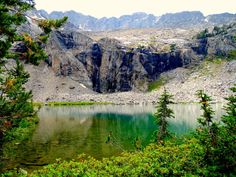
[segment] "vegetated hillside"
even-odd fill
[[[207,26],[227,24],[232,22],[236,20],[236,14],[225,13],[209,15],[205,17],[201,12],[197,11],[187,11],[175,13],[168,13],[161,16],[156,16],[152,14],[149,14],[141,12],[134,13],[130,15],[124,15],[118,18],[115,17],[107,18],[106,17],[98,19],[94,17],[86,15],[73,11],[59,12],[61,11],[54,11],[49,14],[45,10],[40,10],[34,13],[45,18],[61,18],[64,16],[68,16],[71,23],[79,29],[83,30],[96,31],[104,31],[122,29],[145,28],[183,28],[200,27],[202,28]]]
[[[176,101],[195,101],[188,93],[192,93],[201,88],[206,89],[215,96],[215,100],[219,100],[227,94],[227,87],[235,83],[235,65],[233,61],[231,63],[224,61],[217,67],[217,72],[214,71],[214,67],[209,65],[210,76],[198,74],[205,71],[195,69],[204,58],[208,57],[214,62],[216,57],[234,59],[235,45],[235,24],[230,25],[203,31],[200,33],[196,30],[185,30],[181,29],[173,30],[169,29],[165,30],[146,29],[144,30],[129,30],[98,33],[93,33],[62,30],[54,32],[47,46],[47,50],[49,55],[48,59],[37,68],[28,66],[27,67],[31,74],[31,81],[27,84],[29,89],[33,89],[35,100],[40,101],[60,100],[63,101],[81,100],[110,101],[116,100],[117,103],[151,102],[155,101],[159,91],[146,94],[140,93],[157,88],[161,88],[164,84],[176,95]],[[167,75],[172,75],[166,78],[162,78],[163,72]],[[115,92],[133,91],[129,93],[115,93]],[[97,93],[114,93],[113,94],[101,95]],[[112,36],[117,39],[109,38]],[[30,22],[28,28],[32,25]]]

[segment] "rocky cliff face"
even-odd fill
[[[193,41],[191,45],[192,45],[192,49],[198,54],[213,56],[226,57],[228,56],[230,52],[234,51],[236,48],[236,23],[233,23],[229,25],[225,25],[221,27],[214,27],[214,29],[213,30],[209,32],[205,32],[205,35],[204,35],[195,41],[196,42]]]
[[[78,32],[56,31],[53,34],[47,48],[49,55],[47,62],[58,76],[67,76],[81,83],[97,92],[115,92],[120,91],[141,90],[143,91],[147,89],[148,82],[156,80],[162,72],[180,67],[187,66],[191,63],[198,60],[198,58],[190,47],[188,47],[160,53],[156,53],[152,48],[130,48],[123,45],[118,40],[105,38],[95,41],[85,35]]]
[[[210,55],[226,56],[232,51],[236,50],[236,24],[232,24],[216,28],[203,34],[201,38],[194,40],[190,35],[188,39],[179,39],[175,32],[171,39],[163,37],[163,40],[157,38],[148,45],[144,46],[134,45],[135,46],[126,45],[118,40],[109,38],[93,39],[83,33],[67,28],[53,32],[46,49],[49,55],[48,59],[45,61],[57,77],[68,77],[90,89],[97,92],[107,93],[128,91],[135,90],[139,90],[143,91],[147,90],[148,83],[157,80],[161,73],[180,67],[187,67],[200,62],[205,56]],[[30,21],[18,30],[22,32],[27,31],[34,35],[40,32],[40,29]],[[168,49],[162,50],[157,50],[158,45],[162,48],[167,46]],[[152,30],[150,35],[157,35]],[[165,35],[172,31],[167,30]],[[202,18],[200,14],[197,20]],[[178,35],[182,36],[182,32]],[[21,48],[25,46],[18,46]],[[194,18],[190,16],[189,18]]]

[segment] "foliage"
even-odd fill
[[[220,159],[219,160],[219,171],[222,173],[226,173],[233,172],[236,174],[236,124],[236,85],[230,89],[234,93],[225,100],[229,101],[225,107],[226,113],[227,114],[222,117],[223,126],[221,128],[220,135],[221,141],[219,145],[220,147],[218,152],[217,152]]]
[[[156,112],[154,115],[156,122],[159,127],[159,129],[157,133],[157,142],[160,143],[165,139],[170,136],[170,132],[169,134],[167,127],[168,129],[168,124],[167,119],[170,118],[174,118],[173,111],[167,106],[171,103],[173,103],[172,98],[173,96],[168,93],[165,88],[165,90],[162,94],[159,99],[158,104],[156,107]]]
[[[124,152],[120,157],[114,157],[110,159],[104,159],[101,161],[96,160],[90,157],[88,158],[82,155],[78,157],[78,159],[69,162],[63,161],[58,160],[58,162],[47,166],[42,169],[29,174],[28,176],[92,176],[148,176],[152,177],[157,176],[202,176],[204,169],[200,168],[201,157],[202,149],[194,138],[186,142],[185,144],[177,145],[173,143],[167,143],[163,146],[152,144],[150,145],[142,151],[138,151],[133,153]],[[21,173],[13,172],[9,172],[3,175],[5,176],[25,176]]]
[[[200,126],[198,130],[198,133],[200,141],[205,148],[205,160],[208,161],[209,161],[211,157],[210,152],[212,148],[210,147],[215,147],[217,143],[217,140],[218,126],[214,121],[213,123],[214,113],[214,112],[210,104],[210,101],[212,101],[211,97],[204,93],[203,90],[199,90],[198,92],[197,90],[197,95],[200,100],[201,108],[203,112],[203,114],[198,120]]]
[[[40,28],[41,27],[47,35],[48,34],[52,31],[53,28],[57,28],[56,29],[60,27],[67,21],[68,17],[63,17],[62,19],[58,19],[54,20],[50,19],[51,20],[46,20],[42,19],[44,20],[39,20],[38,24]]]
[[[29,74],[25,72],[23,66],[19,61],[16,55],[9,50],[13,43],[20,38],[16,31],[16,27],[20,25],[27,20],[24,15],[25,11],[33,7],[34,4],[33,1],[22,1],[18,0],[10,1],[4,1],[6,0],[0,2],[0,33],[1,37],[0,44],[0,93],[0,131],[2,135],[9,127],[16,126],[19,122],[18,118],[21,118],[27,116],[31,116],[34,112],[31,100],[32,96],[31,91],[27,92],[23,86],[27,81],[29,77]],[[7,68],[6,63],[6,57],[15,55],[16,66],[11,69]]]
[[[204,60],[205,61],[201,62],[201,65],[205,65],[206,68],[208,65],[209,64],[220,64],[224,63],[225,60],[223,59],[226,57],[222,56],[221,57],[219,56],[211,55],[207,55]]]
[[[170,47],[171,52],[175,51],[176,49],[176,44],[171,44]]]
[[[236,35],[232,37],[234,38],[233,39],[236,44]]]
[[[22,41],[25,47],[25,52],[21,52],[19,58],[27,63],[31,63],[35,65],[38,65],[41,60],[45,60],[48,57],[46,53],[43,48],[42,44],[48,40],[45,40],[44,36],[39,36],[39,40],[38,38],[36,41],[28,34],[26,33],[22,35]]]
[[[236,147],[235,143],[236,139],[236,109],[235,111],[236,105],[236,98],[235,94],[236,90],[235,87],[230,90],[234,91],[234,95],[233,95],[226,99],[229,101],[226,107],[225,107],[227,114],[222,117],[222,122],[225,123],[221,125],[213,120],[213,116],[214,112],[210,105],[211,98],[200,90],[197,95],[200,98],[201,108],[203,110],[203,114],[199,120],[200,127],[197,130],[197,136],[201,145],[204,150],[203,160],[203,164],[206,168],[207,176],[221,176],[222,174],[229,175],[236,172],[235,170],[236,164]]]
[[[24,119],[20,119],[19,126],[19,127],[12,128],[11,130],[7,132],[5,137],[4,138],[5,141],[11,141],[10,143],[20,142],[29,138],[29,134],[31,134],[31,130],[34,130],[34,128],[38,122],[38,117],[36,116],[32,116],[34,117],[28,117]]]
[[[157,90],[158,89],[166,83],[165,79],[163,78],[159,78],[158,80],[151,82],[148,84],[148,92],[150,92],[154,90]]]
[[[145,48],[145,45],[140,43],[139,43],[137,47],[137,49],[142,50],[146,49]]]
[[[16,30],[16,26],[18,26],[26,21],[26,19],[23,13],[33,7],[34,3],[30,0],[26,1],[14,0],[8,1],[10,0],[2,0],[0,3],[0,33],[1,37],[0,44],[1,53],[0,51],[1,64],[2,62],[2,58],[3,58],[7,55],[8,51],[12,44],[16,39],[17,37]]]
[[[236,60],[236,50],[233,50],[229,51],[228,56],[227,54],[227,59],[230,60]]]
[[[212,101],[211,97],[204,93],[203,90],[199,90],[198,92],[197,90],[197,95],[200,100],[201,108],[203,110],[203,114],[198,120],[199,124],[204,128],[209,128],[211,125],[213,117],[213,114],[214,112],[211,106],[210,105],[210,101]]]
[[[196,35],[198,36],[195,38],[199,39],[203,39],[209,37],[211,37],[211,34],[210,34],[208,29],[207,28]]]
[[[235,127],[236,123],[236,85],[233,85],[235,86],[230,89],[233,93],[234,94],[225,99],[229,102],[228,103],[225,107],[226,113],[227,114],[222,117],[222,120],[229,131],[233,133],[236,133],[236,125]]]
[[[215,26],[212,31],[213,32],[209,32],[209,30],[207,28],[199,33],[197,34],[196,38],[199,39],[204,39],[206,38],[215,36],[220,34],[224,35],[227,34],[227,30],[231,28],[232,27],[231,24],[229,25],[224,25],[221,27]]]
[[[1,92],[0,99],[0,125],[4,127],[1,128],[5,128],[9,126],[17,126],[19,119],[20,118],[28,116],[32,116],[34,113],[33,105],[30,99],[32,95],[31,91],[27,92],[23,86],[28,80],[29,75],[28,73],[24,71],[23,65],[17,60],[16,65],[16,67],[8,71],[9,74],[1,85],[0,88]]]
[[[223,25],[222,27],[214,26],[213,30],[211,34],[213,36],[221,34],[227,34],[227,29],[228,29],[232,26],[228,25]]]
[[[113,103],[105,102],[49,102],[45,104],[48,106],[70,106],[75,105],[73,106],[77,105],[79,106],[82,105],[89,105],[104,104],[111,104]]]
[[[23,119],[19,119],[18,127],[11,128],[9,131],[7,131],[4,137],[4,142],[1,146],[1,156],[4,158],[11,159],[16,158],[16,157],[18,154],[18,145],[23,143],[33,136],[32,135],[32,134],[34,131],[38,122],[38,117],[36,116],[32,116],[34,117],[28,117]],[[0,174],[1,172],[1,167],[2,165],[0,161],[0,163]]]
[[[4,133],[10,128],[19,126],[20,120],[18,119],[34,115],[35,111],[33,108],[32,97],[31,91],[26,91],[24,84],[29,80],[29,74],[25,71],[23,66],[19,60],[23,60],[27,62],[27,63],[38,64],[39,61],[47,58],[47,56],[43,49],[44,45],[43,45],[47,40],[49,33],[47,29],[44,33],[34,39],[30,36],[26,34],[21,35],[17,33],[17,27],[26,21],[26,17],[25,12],[30,9],[34,7],[34,0],[2,0],[0,3],[0,38],[1,36],[0,45],[0,141]],[[57,28],[61,26],[67,19],[66,17],[61,20],[50,20],[50,27]],[[17,51],[19,49],[15,48],[10,50],[13,46],[14,41],[21,44],[21,49],[23,45],[24,50]],[[15,60],[14,66],[8,66],[7,58],[11,58]]]

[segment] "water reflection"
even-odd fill
[[[153,135],[153,133],[157,128],[153,116],[152,116],[155,111],[154,106],[128,106],[98,105],[96,106],[89,106],[53,107],[43,107],[39,113],[40,122],[31,140],[28,141],[18,146],[16,155],[8,160],[7,166],[15,167],[32,168],[54,162],[58,158],[69,160],[77,157],[79,154],[84,153],[99,159],[119,154],[124,150],[134,150],[133,143],[135,137],[139,137],[142,141],[142,145],[144,146],[148,144]],[[170,107],[174,110],[176,119],[170,119],[170,129],[177,135],[182,135],[194,129],[197,124],[196,117],[201,116],[200,106],[196,104],[187,104],[185,105],[173,105]],[[216,117],[219,118],[222,113],[222,105],[212,105],[216,111]],[[114,138],[115,144],[106,143],[107,138],[111,131]]]

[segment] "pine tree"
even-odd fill
[[[216,122],[213,121],[214,117],[214,112],[210,104],[211,100],[212,101],[211,97],[207,95],[207,94],[202,91],[204,90],[199,90],[198,92],[197,90],[197,95],[200,100],[199,103],[201,104],[201,108],[203,111],[203,113],[201,117],[197,119],[200,125],[200,129],[198,130],[206,131],[204,132],[208,134],[205,136],[209,136],[210,138],[210,142],[212,146],[215,145],[216,145],[217,137],[218,126]]]
[[[212,101],[211,97],[204,93],[203,90],[199,90],[198,92],[197,90],[197,95],[200,100],[199,102],[201,105],[201,109],[203,110],[203,114],[198,120],[199,124],[204,127],[210,127],[210,126],[212,122],[214,112],[211,106],[210,105],[210,101]]]
[[[234,176],[236,173],[236,130],[236,86],[230,89],[232,90],[233,94],[225,99],[228,101],[228,102],[224,109],[226,110],[226,115],[223,115],[221,118],[222,123],[220,124],[216,123],[213,119],[214,112],[210,105],[211,98],[202,91],[198,91],[197,95],[200,98],[201,108],[203,111],[203,115],[199,119],[200,127],[198,128],[197,135],[199,140],[201,144],[204,149],[204,165],[206,166],[207,172],[206,176],[222,176],[222,174],[229,176]]]
[[[16,29],[27,20],[25,12],[33,8],[35,4],[33,0],[1,0],[0,3],[0,141],[5,131],[13,126],[17,127],[21,118],[24,118],[28,116],[32,116],[35,112],[33,108],[32,97],[32,92],[25,89],[24,84],[29,80],[29,75],[24,69],[23,65],[20,60],[24,61],[27,63],[38,64],[40,60],[44,60],[48,57],[43,48],[43,44],[46,43],[50,33],[54,28],[58,28],[67,21],[67,17],[57,20],[44,20],[43,33],[34,39],[26,33],[22,35],[18,34]],[[16,41],[23,43],[25,51],[21,52],[14,51],[10,49]],[[6,66],[8,58],[15,59],[15,66],[10,68]],[[39,26],[43,21],[38,20]]]
[[[214,112],[210,104],[212,100],[210,96],[209,96],[201,90],[199,90],[198,92],[197,90],[197,95],[200,100],[199,103],[201,104],[201,108],[203,111],[203,113],[199,119],[198,117],[198,121],[200,125],[198,129],[197,130],[197,135],[198,139],[204,150],[203,160],[203,165],[205,165],[207,169],[207,173],[211,173],[213,174],[217,173],[217,169],[219,165],[220,157],[218,154],[220,145],[220,124],[215,121],[214,120]],[[209,176],[213,176],[215,175],[207,174],[205,175]]]
[[[225,99],[228,101],[228,102],[226,106],[225,107],[226,113],[227,114],[222,117],[222,121],[225,125],[230,133],[232,133],[232,135],[236,136],[236,85],[233,85],[235,86],[229,89],[234,93],[232,95]]]
[[[167,138],[170,134],[170,133],[168,130],[168,123],[167,119],[172,118],[174,118],[174,114],[172,110],[167,106],[172,103],[174,102],[172,100],[173,96],[166,91],[166,88],[160,97],[158,103],[156,107],[156,112],[154,115],[156,122],[159,127],[159,129],[157,133],[157,141],[158,143],[162,143],[166,137]]]
[[[220,132],[221,132],[220,137],[221,139],[217,154],[219,158],[218,159],[219,170],[221,173],[228,174],[228,176],[232,175],[232,176],[236,174],[236,85],[230,89],[232,91],[232,95],[228,96],[230,97],[225,98],[228,102],[226,106],[223,108],[226,110],[226,114],[222,116],[221,121],[222,119],[223,125]]]

